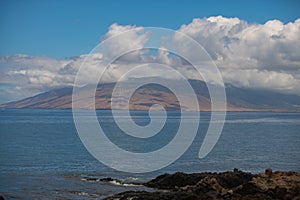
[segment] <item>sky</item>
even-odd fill
[[[184,0],[178,3],[174,1],[111,1],[107,0],[97,1],[71,1],[63,0],[59,1],[33,0],[0,0],[0,103],[16,100],[34,95],[58,87],[71,86],[74,81],[74,77],[82,61],[91,50],[104,39],[135,28],[154,27],[161,27],[176,30],[188,35],[200,43],[207,50],[218,66],[225,82],[238,86],[272,90],[300,95],[300,19],[300,0],[251,0],[239,1],[235,0],[195,1]],[[171,57],[166,52],[159,52],[155,59],[158,63],[166,63],[178,66],[187,74],[189,73],[186,67],[179,61]],[[133,31],[126,44],[136,41],[142,48],[148,36]],[[128,68],[128,64],[124,61],[118,63],[119,73]],[[144,55],[139,55],[138,60],[128,57],[126,61],[135,62],[146,59]],[[183,44],[178,38],[173,41],[177,44]]]
[[[200,18],[221,15],[225,17],[237,17],[248,22],[263,23],[269,20],[277,19],[285,23],[293,21],[299,17],[300,1],[296,0],[245,0],[241,1],[237,0],[191,1],[188,0],[175,2],[170,0],[162,1],[155,0],[151,1],[130,1],[103,0],[97,1],[89,0],[85,1],[81,0],[74,1],[68,0],[57,0],[51,1],[41,0],[0,0],[0,24],[1,30],[0,45],[0,55],[10,55],[19,53],[35,56],[47,56],[55,58],[64,58],[88,53],[99,41],[101,36],[105,34],[111,24],[116,23],[123,25],[129,25],[157,27],[161,27],[173,29],[178,29],[183,24],[188,24],[195,18]]]

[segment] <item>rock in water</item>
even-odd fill
[[[272,169],[271,168],[267,168],[265,171],[265,174],[270,177],[272,176]]]
[[[180,172],[173,174],[164,174],[144,184],[146,186],[159,189],[157,192],[135,191],[127,191],[107,198],[108,200],[117,199],[153,200],[168,199],[176,200],[187,199],[195,200],[198,199],[208,199],[223,200],[231,199],[236,200],[243,199],[247,200],[252,199],[289,199],[300,200],[300,174],[297,172],[272,172],[272,169],[266,169],[265,173],[261,173],[257,175],[236,170],[230,172],[216,173],[199,173],[187,174]]]

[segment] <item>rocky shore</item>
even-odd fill
[[[187,200],[206,199],[222,200],[225,199],[232,199],[236,200],[241,199],[247,200],[254,199],[283,199],[300,200],[300,173],[296,172],[274,172],[270,169],[266,169],[265,173],[254,174],[241,171],[235,169],[232,171],[217,173],[199,173],[187,174],[180,172],[173,174],[163,174],[152,180],[143,184],[148,187],[157,188],[157,192],[137,191],[128,191],[114,195],[110,197],[106,198],[106,200],[154,200],[167,200],[169,199],[176,200],[189,199]]]

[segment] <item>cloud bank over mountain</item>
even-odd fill
[[[284,24],[281,21],[275,20],[268,21],[264,24],[251,24],[237,18],[227,18],[220,16],[205,18],[195,19],[189,24],[182,25],[177,31],[186,34],[195,40],[204,47],[218,67],[225,82],[241,87],[267,89],[300,95],[300,19]],[[88,80],[97,75],[93,74],[93,69],[98,68],[104,69],[105,68],[102,64],[103,55],[99,54],[88,55],[88,54],[70,58],[58,59],[40,56],[34,56],[19,54],[15,55],[5,56],[0,57],[1,72],[0,77],[1,90],[0,103],[1,103],[26,97],[55,88],[73,85],[76,73],[84,60],[88,67],[86,75],[86,79]],[[148,49],[137,51],[124,55],[116,60],[112,65],[108,73],[106,81],[114,80],[126,71],[130,66],[146,63],[160,63],[173,66],[189,78],[196,78],[190,65],[179,57],[172,55],[168,52],[163,50],[159,50],[155,53]],[[101,41],[129,30],[137,30],[127,35],[126,40],[121,40],[111,44],[107,45],[107,52],[112,54],[118,50],[132,44],[132,48],[143,48],[149,36],[146,32],[140,32],[145,28],[136,26],[112,24],[105,35],[101,37]],[[185,44],[179,34],[175,34],[173,40],[180,50],[193,56],[197,59],[197,54],[191,51]],[[161,74],[166,78],[177,78],[172,76],[167,72],[162,70]],[[144,76],[141,73],[138,78]],[[209,77],[213,79],[213,74]],[[145,67],[151,68],[151,65]]]

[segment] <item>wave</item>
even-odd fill
[[[126,183],[119,180],[112,180],[114,181],[109,181],[110,184],[120,186],[124,186],[126,187],[131,186],[129,187],[138,186],[142,186],[140,184]]]
[[[107,182],[113,185],[120,186],[127,186],[125,187],[132,186],[141,186],[141,184],[137,183],[133,183],[128,181],[124,181],[116,179],[113,179],[109,177],[105,178],[88,177],[81,177],[80,179],[81,181],[94,182]],[[137,181],[138,179],[139,178],[134,178],[135,180],[133,181]],[[125,179],[128,180],[132,180],[130,179]]]

